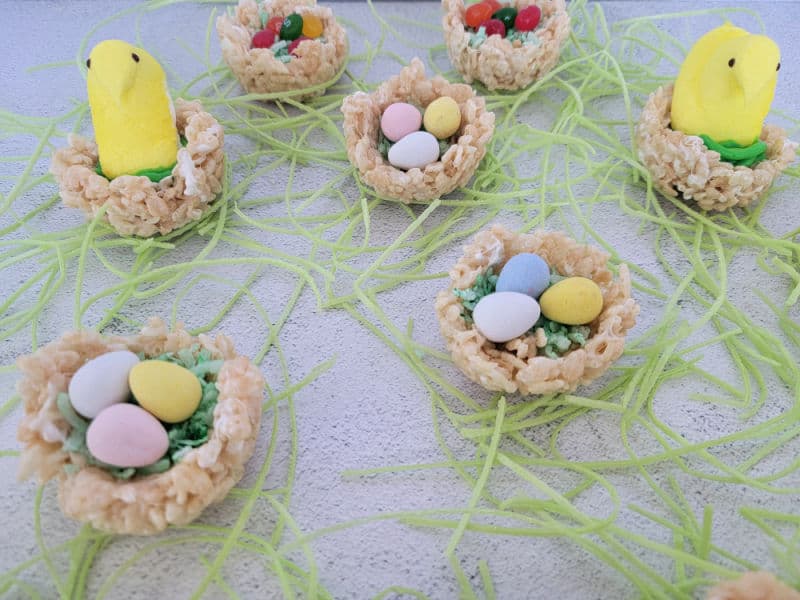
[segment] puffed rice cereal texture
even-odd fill
[[[211,503],[221,501],[243,475],[245,463],[253,453],[261,419],[264,380],[260,372],[247,358],[237,354],[230,339],[223,335],[192,337],[180,325],[170,332],[160,319],[152,318],[137,337],[104,337],[92,331],[73,331],[16,362],[24,376],[17,387],[23,403],[24,415],[18,429],[18,439],[23,446],[19,471],[20,480],[36,475],[41,483],[56,477],[59,483],[59,502],[63,512],[71,518],[90,523],[99,530],[122,534],[154,534],[170,526],[190,523]],[[126,349],[152,356],[187,348],[195,344],[209,350],[215,359],[224,359],[216,381],[219,394],[209,441],[191,451],[166,472],[119,481],[100,468],[87,465],[81,455],[62,451],[62,444],[71,429],[57,408],[56,396],[66,391],[73,374],[88,360],[107,352]],[[64,467],[68,465],[77,470],[68,474]]]
[[[440,327],[455,364],[472,380],[489,390],[528,395],[568,392],[601,376],[623,352],[627,331],[634,326],[640,308],[631,295],[630,275],[626,264],[619,265],[618,278],[614,278],[607,265],[608,255],[593,247],[579,244],[562,233],[540,231],[530,234],[516,234],[499,225],[478,233],[464,250],[464,254],[450,272],[450,287],[438,294],[435,305]],[[464,289],[473,285],[477,276],[492,267],[497,274],[510,258],[518,253],[537,253],[562,276],[580,276],[592,279],[600,287],[604,302],[602,312],[590,325],[591,333],[585,347],[575,349],[556,359],[538,354],[544,345],[534,332],[503,343],[494,343],[486,339],[473,324],[468,324],[461,315],[463,303],[453,293],[453,289]]]
[[[348,56],[348,44],[345,30],[336,20],[330,9],[317,6],[315,0],[268,0],[259,4],[254,0],[241,0],[232,15],[219,16],[216,25],[223,57],[247,93],[276,94],[302,101],[324,94],[326,89],[334,84]],[[270,17],[285,17],[295,12],[301,15],[312,14],[320,18],[323,24],[323,33],[321,38],[301,42],[294,51],[295,55],[287,64],[278,59],[270,49],[252,48],[252,38],[261,28],[260,9]]]
[[[721,161],[719,153],[708,149],[700,137],[685,134],[670,128],[671,103],[673,91],[673,83],[661,87],[650,95],[642,111],[635,135],[635,140],[639,158],[652,176],[654,186],[666,196],[675,198],[680,194],[686,200],[695,200],[703,210],[723,211],[736,206],[746,206],[759,199],[779,175],[795,159],[797,143],[788,140],[784,130],[776,126],[765,125],[759,138],[767,144],[767,158],[752,167],[737,166]]]
[[[800,593],[778,580],[775,576],[767,572],[759,571],[745,573],[737,580],[720,583],[710,590],[707,596],[707,600],[800,600]]]
[[[469,181],[485,154],[487,145],[494,131],[494,114],[486,109],[485,101],[468,85],[450,83],[441,77],[426,78],[424,64],[417,57],[397,75],[387,80],[372,93],[358,92],[345,98],[342,107],[347,154],[351,162],[358,170],[363,181],[382,197],[407,203],[427,203],[448,193]],[[407,102],[423,108],[441,96],[449,96],[457,102],[461,111],[462,121],[457,140],[440,158],[423,169],[415,168],[405,171],[395,168],[382,157],[378,149],[381,114],[391,103]]]
[[[540,43],[533,45],[516,44],[498,35],[490,36],[477,48],[470,47],[470,32],[465,24],[465,8],[463,0],[443,0],[443,27],[446,45],[451,62],[469,84],[476,79],[490,90],[518,90],[528,86],[545,75],[557,64],[561,50],[570,33],[570,20],[564,0],[514,0],[510,4],[519,10],[535,4],[541,9],[542,15],[540,24],[534,31]]]
[[[144,176],[124,175],[109,180],[96,172],[98,154],[95,142],[74,134],[68,136],[68,147],[57,150],[52,159],[50,170],[55,177],[65,205],[81,209],[90,219],[105,206],[104,218],[119,234],[148,237],[157,233],[166,234],[200,218],[211,208],[214,199],[221,189],[224,169],[224,133],[222,127],[213,116],[203,110],[200,102],[178,99],[175,104],[177,130],[188,142],[178,150],[177,161],[171,175],[156,183]]]

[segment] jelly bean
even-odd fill
[[[284,19],[283,17],[277,16],[269,19],[265,28],[274,32],[278,36],[279,36]]]
[[[502,21],[495,19],[491,19],[483,22],[480,26],[484,28],[487,36],[498,35],[504,37],[506,33],[506,28]]]
[[[515,26],[515,22],[517,15],[517,10],[512,7],[504,7],[494,13],[492,16],[493,19],[497,19],[503,22],[506,30],[513,28]]]
[[[267,29],[257,32],[254,36],[252,42],[252,48],[269,48],[273,45],[275,41],[276,35],[274,31]]]
[[[284,19],[280,32],[280,39],[289,41],[294,40],[301,35],[303,27],[303,18],[298,13],[292,13]]]
[[[534,30],[541,20],[541,9],[537,6],[533,5],[519,11],[515,23],[515,27],[518,31],[525,32]]]
[[[491,6],[492,8],[492,13],[493,13],[502,8],[502,4],[497,0],[483,0],[483,3]]]
[[[321,19],[315,15],[311,14],[306,14],[303,18],[302,35],[307,37],[309,39],[314,39],[320,36],[323,31],[323,24]]]
[[[287,53],[294,55],[294,51],[297,47],[302,41],[308,40],[311,38],[302,35],[290,43],[287,48]]]
[[[476,29],[485,21],[491,18],[493,10],[491,6],[485,2],[480,2],[480,3],[469,6],[466,11],[465,16],[465,21],[468,27],[471,27]]]

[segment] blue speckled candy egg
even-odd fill
[[[538,255],[531,253],[521,253],[510,258],[501,271],[496,286],[496,292],[502,292],[511,291],[525,294],[537,299],[548,287],[550,282],[550,270],[548,264]]]

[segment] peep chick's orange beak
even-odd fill
[[[114,102],[120,103],[126,92],[133,87],[136,77],[138,62],[132,59],[131,50],[132,46],[124,42],[116,40],[107,40],[97,45],[93,50],[87,64],[89,65],[87,78],[105,91]]]

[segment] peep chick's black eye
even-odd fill
[[[735,64],[735,58],[731,58],[728,62],[728,66],[732,68]]]
[[[779,71],[781,66],[781,63],[779,62],[776,67],[776,71]]]
[[[87,68],[91,68],[91,60],[90,58],[86,60],[86,64]]]
[[[138,55],[136,53],[132,53],[132,55],[131,55],[133,60],[138,63],[140,59]]]

